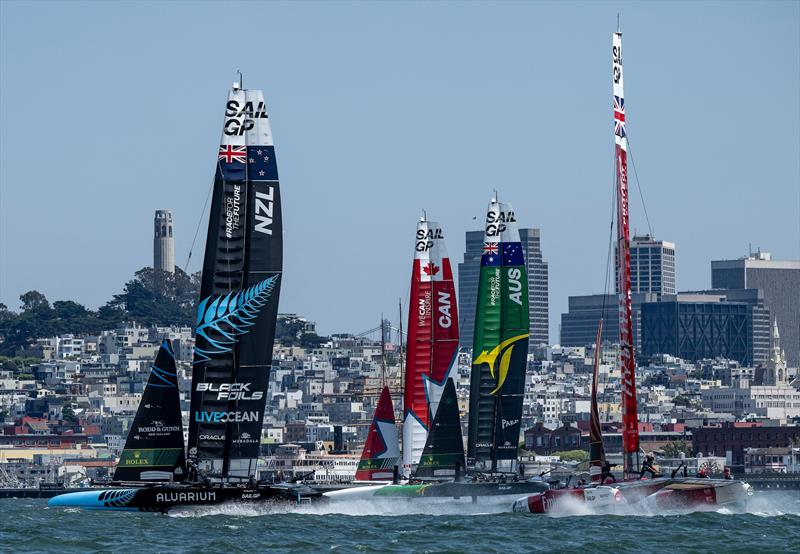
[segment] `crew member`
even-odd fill
[[[611,478],[614,483],[616,483],[616,479],[615,475],[611,472],[611,468],[617,464],[611,464],[609,461],[605,460],[602,465],[601,476],[600,480],[601,484],[605,484],[606,478]]]
[[[733,479],[730,468],[726,466],[727,467],[724,467],[723,475],[725,480],[731,480]]]
[[[647,454],[642,465],[640,472],[640,478],[642,478],[645,473],[650,473],[651,478],[661,477],[662,475],[658,472],[654,466],[655,460],[653,454]]]
[[[697,473],[697,477],[700,478],[706,478],[704,479],[710,478],[705,468],[700,468]]]

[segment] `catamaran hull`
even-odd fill
[[[282,503],[301,504],[320,499],[322,494],[304,485],[281,485],[247,488],[229,487],[173,486],[164,485],[138,488],[124,488],[96,489],[59,495],[49,500],[48,507],[75,507],[93,510],[130,511],[153,512],[166,512],[173,508],[179,507],[216,505],[226,503]]]
[[[518,482],[502,483],[498,482],[476,483],[462,483],[451,482],[447,483],[401,484],[391,484],[362,487],[328,493],[324,495],[332,501],[364,500],[369,501],[386,501],[407,500],[411,501],[432,500],[452,502],[485,503],[508,502],[524,494],[529,494],[546,490],[549,486],[543,482]]]
[[[674,481],[669,478],[656,478],[616,483],[608,485],[601,485],[597,487],[553,489],[537,494],[517,499],[512,506],[513,512],[542,513],[552,513],[567,510],[575,506],[585,505],[585,507],[594,511],[611,511],[623,504],[634,504],[640,502],[652,494]]]
[[[722,480],[692,479],[669,485],[650,495],[645,500],[645,505],[649,508],[657,510],[692,510],[715,509],[721,507],[744,507],[752,492],[751,486],[744,482],[736,480]]]

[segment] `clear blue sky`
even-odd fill
[[[550,265],[551,342],[558,340],[558,324],[569,295],[603,291],[613,159],[610,45],[618,11],[622,13],[627,117],[634,157],[656,236],[677,243],[677,279],[680,290],[710,287],[710,260],[742,256],[751,242],[781,259],[800,259],[800,2],[423,3],[9,2],[1,2],[0,300],[16,309],[20,293],[37,288],[51,300],[74,299],[94,308],[108,300],[138,268],[152,264],[152,219],[155,208],[172,208],[176,226],[176,257],[183,266],[213,173],[225,97],[237,69],[244,71],[246,87],[264,89],[275,137],[283,193],[286,240],[285,276],[280,309],[317,319],[320,332],[361,331],[376,325],[381,311],[395,315],[398,296],[407,297],[416,218],[422,209],[443,223],[453,261],[462,259],[465,230],[479,228],[493,187],[515,207],[522,225],[541,228],[544,255]],[[632,225],[640,232],[647,230],[638,196],[632,193]],[[205,223],[201,236],[190,270],[199,270]]]

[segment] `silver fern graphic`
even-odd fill
[[[198,337],[203,337],[207,343],[206,349],[201,349],[195,346],[194,350],[197,357],[195,363],[210,359],[212,355],[224,354],[231,351],[239,336],[247,333],[254,324],[259,312],[268,302],[270,296],[277,282],[278,276],[276,275],[261,281],[242,291],[221,296],[211,296],[201,301],[198,307],[198,314],[195,332]]]

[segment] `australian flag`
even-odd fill
[[[218,154],[217,177],[229,181],[278,181],[278,176],[274,150],[274,146],[247,146],[221,145]]]
[[[520,242],[514,242],[512,243],[503,243],[502,248],[502,266],[519,266],[524,265],[524,259]]]

